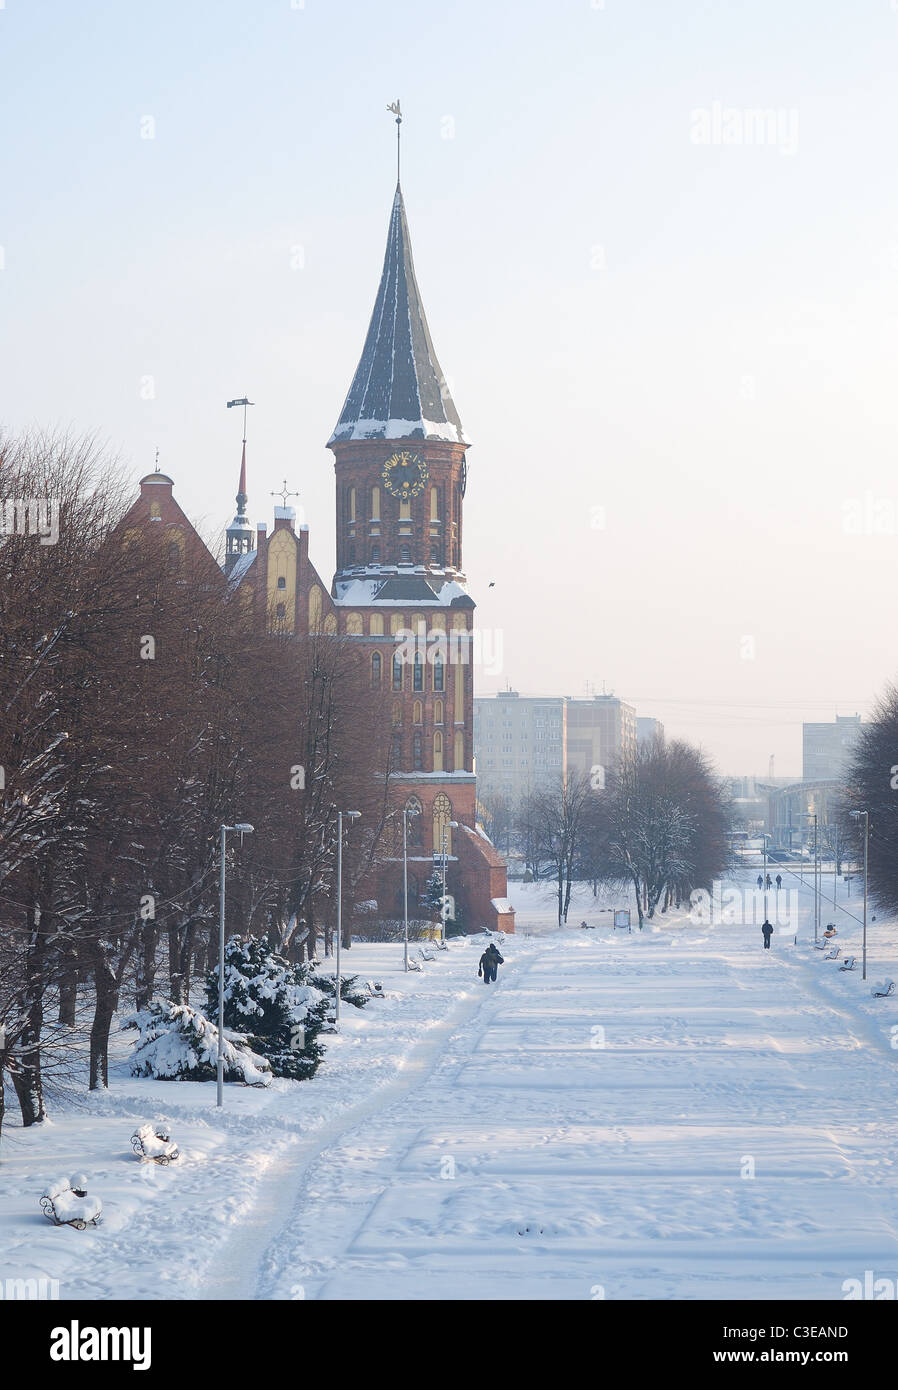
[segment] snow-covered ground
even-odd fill
[[[56,1278],[61,1298],[572,1298],[842,1298],[849,1279],[898,1278],[898,1124],[894,1106],[898,1037],[898,997],[873,999],[869,986],[884,975],[898,976],[898,931],[880,921],[870,926],[868,982],[812,949],[811,888],[786,875],[799,892],[798,946],[784,926],[765,953],[758,925],[697,927],[683,913],[628,935],[609,926],[615,898],[595,902],[587,889],[576,896],[569,929],[554,926],[551,886],[512,885],[519,934],[504,945],[498,985],[485,988],[475,975],[483,938],[457,941],[419,974],[402,975],[400,947],[354,946],[343,967],[384,981],[388,997],[344,1012],[344,1026],[312,1083],[275,1082],[267,1092],[227,1086],[224,1113],[215,1111],[215,1085],[135,1080],[126,1075],[126,1033],[110,1090],[30,1131],[5,1128],[0,1173],[0,1279]],[[80,1169],[104,1204],[104,1225],[82,1232],[49,1226],[37,1206],[46,1181]],[[184,1156],[169,1169],[137,1162],[127,1142],[137,1123],[164,1115]],[[857,884],[836,915],[843,955],[860,941]]]

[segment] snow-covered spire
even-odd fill
[[[253,550],[254,533],[246,512],[248,498],[246,486],[246,439],[243,443],[238,489],[236,496],[237,512],[233,520],[226,530],[226,546],[225,571],[228,575],[239,558]]]
[[[431,438],[463,443],[461,423],[433,346],[415,274],[409,232],[401,189],[397,183],[381,280],[362,355],[338,423],[329,443],[376,438]]]

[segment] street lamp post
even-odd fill
[[[819,869],[818,846],[818,813],[803,813],[802,819],[812,820],[814,825],[814,919],[815,943],[818,939],[819,919],[820,915],[819,908],[819,901],[818,878]]]
[[[402,810],[403,831],[403,875],[404,897],[404,971],[408,972],[408,887],[408,858],[407,833],[409,817],[421,814],[416,807],[407,805]]]
[[[454,821],[443,822],[442,833],[442,885],[441,908],[441,941],[445,946],[446,940],[446,881],[448,846],[448,829],[458,829],[458,823]]]
[[[867,947],[867,906],[868,900],[867,885],[869,827],[869,810],[850,812],[852,818],[857,819],[864,816],[864,890],[863,923],[862,977],[866,981]]]
[[[230,832],[239,832],[242,840],[243,835],[253,833],[253,826],[245,823],[239,823],[232,826],[222,824],[220,828],[220,917],[219,926],[218,1019],[217,1086],[217,1107],[223,1107],[224,1055],[224,978],[225,956],[225,883],[226,861],[226,835]]]
[[[339,1023],[341,992],[340,959],[342,931],[342,853],[343,833],[342,829],[344,813],[350,821],[360,818],[361,813],[357,811],[344,812],[338,810],[337,894],[336,963],[335,1012],[334,1021],[336,1027]]]

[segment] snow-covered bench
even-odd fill
[[[370,980],[366,982],[369,996],[373,998],[384,998],[385,994],[382,982],[375,980]]]
[[[845,959],[839,968],[842,971],[852,971],[855,967],[857,957],[852,955],[845,958]]]
[[[871,994],[875,997],[887,997],[893,993],[895,986],[895,982],[890,977],[884,980],[878,982],[871,988]]]
[[[436,950],[444,951],[448,951],[449,949],[448,943],[441,939],[437,939],[434,943]]]
[[[424,961],[431,961],[435,959],[435,956],[433,950],[423,948],[419,948],[419,958]]]
[[[408,958],[408,969],[411,971],[421,971],[422,967],[421,962],[410,955]]]
[[[841,949],[840,947],[834,947],[825,953],[823,960],[833,960],[839,957]]]
[[[39,1200],[43,1214],[56,1226],[69,1225],[82,1231],[89,1225],[99,1225],[101,1220],[102,1204],[99,1198],[87,1195],[87,1180],[84,1174],[76,1174],[67,1179],[60,1179],[51,1184]]]
[[[147,1123],[138,1128],[131,1137],[131,1145],[134,1152],[139,1158],[155,1162],[163,1166],[177,1160],[179,1156],[179,1150],[164,1126]]]

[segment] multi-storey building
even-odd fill
[[[822,723],[802,723],[803,762],[802,781],[837,780],[843,778],[861,731],[862,721],[859,715],[837,716],[834,721]]]
[[[479,793],[482,798],[501,797],[515,804],[534,791],[556,786],[569,771],[591,775],[599,767],[609,771],[622,756],[634,753],[637,742],[635,708],[609,694],[585,699],[565,697],[527,697],[510,690],[495,695],[474,700],[474,733]]]

